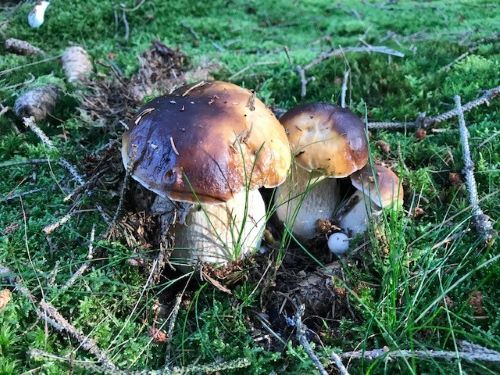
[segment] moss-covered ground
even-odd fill
[[[463,104],[500,83],[499,13],[496,1],[259,1],[122,1],[127,8],[128,40],[120,2],[90,0],[52,1],[41,29],[30,29],[26,21],[32,3],[1,5],[0,36],[24,39],[45,50],[49,57],[58,55],[73,42],[85,47],[95,61],[114,62],[128,77],[138,69],[138,56],[156,39],[187,54],[192,66],[211,59],[222,64],[215,77],[254,89],[265,103],[286,109],[306,100],[339,103],[343,73],[349,67],[348,104],[355,113],[372,121],[416,119],[418,113],[437,114],[454,108],[453,95],[461,95]],[[403,179],[405,191],[404,213],[388,215],[384,231],[387,242],[374,235],[353,262],[348,258],[342,264],[345,276],[341,286],[346,292],[352,314],[312,318],[311,325],[323,327],[309,336],[321,361],[328,367],[329,353],[378,348],[456,350],[461,339],[500,351],[499,276],[498,245],[484,246],[472,225],[467,190],[449,174],[462,172],[463,164],[456,118],[439,124],[439,132],[429,131],[424,139],[416,139],[413,129],[371,131],[372,157],[391,162]],[[160,369],[164,364],[166,344],[152,342],[149,332],[155,300],[170,287],[169,280],[159,284],[146,283],[148,275],[128,263],[132,250],[120,241],[100,240],[97,244],[103,257],[67,291],[59,288],[86,259],[93,224],[98,234],[106,229],[90,197],[72,203],[62,200],[76,186],[56,161],[59,155],[82,167],[82,159],[109,141],[109,133],[80,119],[73,87],[64,83],[64,74],[58,61],[10,54],[0,50],[0,101],[11,108],[20,93],[38,83],[59,82],[67,93],[51,119],[40,124],[55,143],[58,152],[48,150],[10,111],[0,116],[0,161],[48,158],[52,162],[0,167],[0,262],[14,270],[36,296],[48,300],[77,327],[94,339],[122,369]],[[191,291],[189,302],[182,305],[171,342],[171,359],[177,366],[247,357],[252,365],[234,373],[314,373],[314,365],[292,335],[284,336],[285,346],[266,346],[265,328],[255,334],[256,316],[261,310],[258,288],[251,278],[236,285],[230,296],[203,282]],[[86,373],[65,363],[29,358],[28,349],[37,348],[62,356],[94,360],[76,341],[51,329],[35,315],[33,303],[14,291],[10,302],[0,312],[0,374],[41,373],[45,374]],[[499,103],[497,99],[466,114],[481,206],[494,222],[499,217],[500,149]],[[480,362],[430,359],[353,360],[348,363],[350,373],[498,373],[499,368]],[[307,97],[300,99],[300,82],[294,66],[308,63],[320,53],[335,47],[364,45],[384,45],[405,53],[403,58],[357,52],[322,62],[307,73],[316,79],[308,84]],[[74,203],[81,212],[50,236],[50,243],[41,229],[63,216]],[[113,214],[118,198],[101,203]],[[390,152],[384,153],[376,145],[377,140],[390,144]],[[42,189],[15,200],[7,197],[34,189]],[[112,74],[106,66],[95,64],[99,74]],[[0,289],[13,287],[8,279],[0,280]]]

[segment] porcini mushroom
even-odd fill
[[[301,105],[285,113],[280,119],[287,133],[295,162],[291,170],[291,174],[285,183],[278,187],[275,196],[275,201],[277,208],[277,215],[280,221],[290,224],[295,235],[303,239],[310,239],[316,235],[317,219],[330,219],[339,200],[336,178],[346,177],[363,167],[368,161],[368,147],[363,122],[348,109],[328,104],[317,103]]]
[[[349,232],[353,235],[366,232],[371,217],[379,213],[384,208],[401,206],[403,201],[403,190],[401,185],[399,179],[393,171],[386,167],[379,165],[368,165],[350,176],[352,184],[357,190],[349,199],[339,214],[338,219],[340,227],[344,230]]]
[[[167,216],[178,206],[177,202],[193,203],[185,219],[185,224],[177,223],[172,229],[175,241],[171,260],[190,265],[200,262],[225,263],[239,258],[258,247],[265,226],[266,216],[264,202],[258,190],[259,186],[275,187],[285,180],[291,159],[289,144],[284,129],[272,113],[252,92],[230,83],[213,81],[182,87],[170,95],[158,97],[143,107],[123,136],[122,159],[132,177],[145,187],[157,194],[154,205],[156,213]]]

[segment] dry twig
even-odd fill
[[[0,277],[10,277],[17,291],[18,291],[35,305],[35,311],[36,315],[59,332],[66,332],[80,343],[81,347],[96,357],[104,368],[112,370],[116,369],[116,367],[110,360],[106,353],[103,352],[98,346],[96,342],[81,332],[72,325],[59,313],[57,309],[48,302],[43,300],[38,301],[36,297],[30,292],[28,288],[23,285],[19,277],[11,270],[0,263]]]
[[[90,266],[93,258],[94,252],[95,229],[95,225],[92,227],[88,249],[87,259],[77,270],[67,281],[60,289],[60,293],[64,291],[71,287],[81,275],[83,275]]]
[[[445,351],[423,350],[399,350],[391,351],[387,348],[377,349],[366,351],[356,351],[341,353],[340,358],[359,359],[363,358],[369,360],[373,360],[381,358],[389,359],[398,357],[403,358],[417,358],[428,359],[432,358],[448,360],[455,360],[459,358],[471,362],[480,361],[496,363],[500,363],[500,352],[494,351],[475,344],[470,343],[466,341],[460,341],[460,351]]]
[[[368,122],[368,129],[393,129],[416,128],[422,127],[423,128],[427,128],[448,120],[459,115],[459,112],[456,108],[435,116],[427,117],[424,112],[420,114],[415,121],[401,122]],[[489,101],[500,95],[500,86],[487,90],[480,97],[469,102],[462,106],[462,110],[464,113],[484,104],[489,104]]]
[[[354,53],[358,52],[371,53],[379,53],[389,55],[391,56],[404,57],[404,54],[400,52],[385,46],[375,46],[367,45],[362,47],[350,47],[334,49],[330,51],[322,53],[312,61],[307,64],[303,66],[298,65],[296,68],[297,72],[299,75],[301,83],[301,97],[304,98],[307,92],[307,84],[315,78],[313,77],[309,78],[306,76],[306,72],[315,66],[330,58],[342,56],[346,53]]]
[[[460,96],[456,95],[454,99],[456,106],[456,110],[458,113],[458,119],[460,135],[460,142],[462,146],[464,164],[464,168],[463,172],[465,176],[466,184],[470,202],[472,209],[472,213],[474,225],[477,231],[485,242],[489,242],[493,240],[496,235],[490,219],[482,210],[479,205],[479,201],[474,173],[474,162],[472,161],[469,144],[469,133],[465,123],[464,115],[462,106]]]
[[[346,101],[347,87],[349,76],[350,71],[347,69],[344,73],[343,81],[341,91],[341,107],[344,108],[346,107]]]
[[[318,370],[321,375],[329,375],[317,356],[314,352],[310,344],[305,335],[308,328],[302,323],[302,317],[305,309],[304,305],[298,306],[295,318],[296,335],[297,339],[304,349]],[[347,369],[344,366],[340,360],[335,362],[339,370],[342,375],[348,375]]]

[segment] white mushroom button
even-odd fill
[[[340,233],[335,233],[330,236],[328,240],[328,247],[331,252],[337,256],[345,254],[349,248],[349,239],[347,235],[343,233],[339,232]]]

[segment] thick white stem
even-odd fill
[[[193,266],[200,262],[222,264],[235,260],[241,259],[259,247],[266,222],[265,204],[259,191],[255,190],[247,192],[243,190],[235,195],[233,199],[223,204],[194,204],[185,218],[185,224],[177,223],[169,228],[174,237],[174,248],[169,261],[174,265],[187,266]],[[172,217],[168,212],[168,206],[173,207],[173,203],[162,202],[162,209],[167,217]],[[157,196],[156,200],[168,201]],[[161,206],[156,201],[154,206]]]
[[[338,202],[339,198],[338,188],[336,179],[325,178],[316,176],[309,172],[299,167],[292,167],[292,172],[285,182],[276,189],[275,196],[276,213],[279,220],[289,227],[298,238],[303,239],[312,239],[316,234],[317,223],[318,219],[331,219]]]
[[[351,235],[354,235],[366,232],[368,228],[369,222],[373,215],[382,210],[377,206],[367,197],[360,191],[356,191],[349,199],[338,218],[340,227],[347,233]]]

